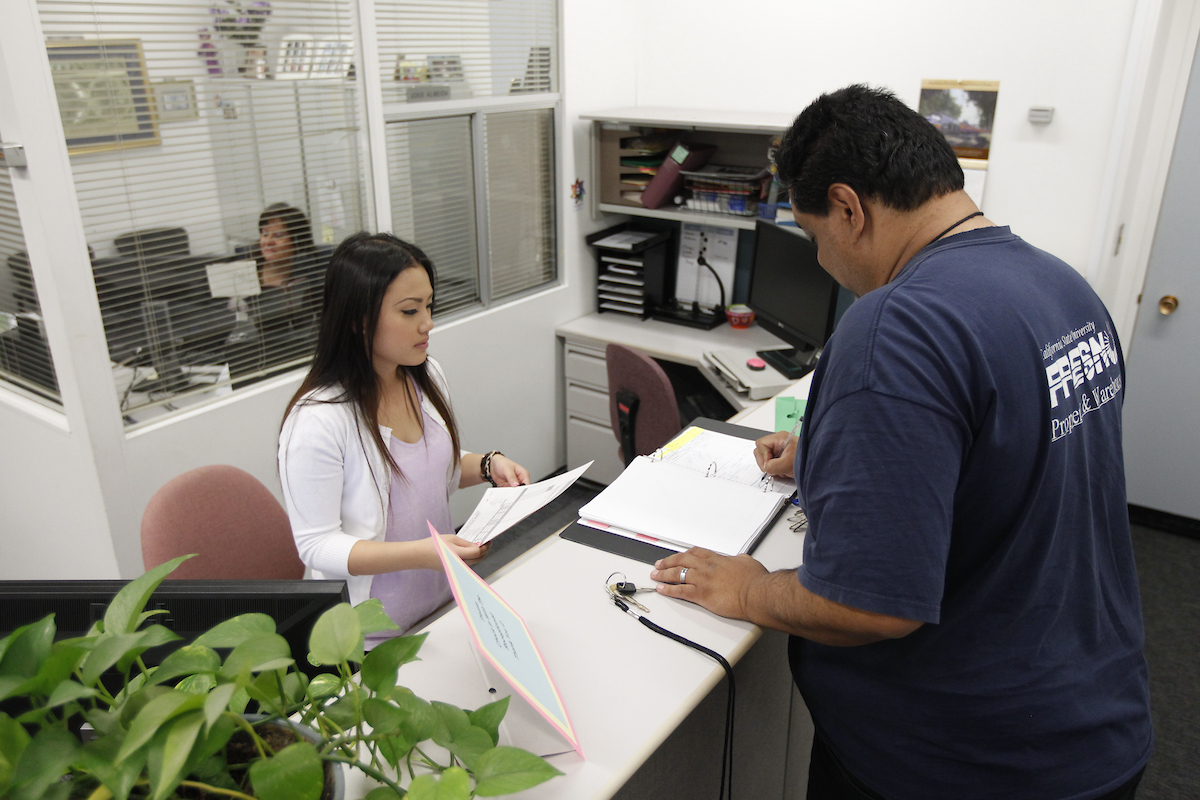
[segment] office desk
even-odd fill
[[[587,760],[573,753],[548,758],[564,775],[518,795],[522,799],[585,799],[715,796],[718,779],[724,720],[724,688],[708,693],[725,678],[723,668],[707,657],[650,631],[610,604],[603,585],[610,572],[622,571],[637,584],[647,583],[650,566],[553,536],[499,573],[492,584],[525,620],[558,687]],[[736,664],[738,709],[735,742],[735,797],[780,799],[800,795],[785,788],[791,706],[794,692],[786,661],[786,637],[740,621],[724,620],[692,604],[657,595],[639,596],[655,622],[715,650]],[[494,696],[487,693],[462,614],[456,608],[430,625],[420,661],[402,667],[399,682],[427,700],[440,700],[471,709],[513,692],[505,683]],[[794,566],[800,559],[803,534],[792,533],[782,517],[754,554],[772,569]],[[351,771],[347,798],[362,797],[371,785]],[[639,773],[639,767],[653,756],[653,763]]]
[[[775,336],[756,326],[738,331],[726,325],[707,331],[650,319],[642,320],[625,315],[596,313],[577,319],[558,327],[555,333],[563,342],[563,369],[568,469],[572,469],[589,461],[595,462],[586,477],[601,483],[610,483],[623,469],[610,421],[605,349],[610,342],[637,348],[654,358],[700,368],[704,351],[734,348],[754,350],[788,346]],[[721,380],[704,368],[701,373],[737,411],[760,404],[734,392]]]

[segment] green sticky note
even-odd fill
[[[776,419],[775,424],[776,431],[794,431],[798,434],[797,422],[803,417],[806,405],[806,399],[788,396],[780,396],[775,398]]]

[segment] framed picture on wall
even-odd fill
[[[157,145],[160,141],[154,94],[148,80],[143,51],[139,39],[122,40],[69,40],[48,42],[47,47],[54,86],[69,153],[73,155],[108,150]]]
[[[999,86],[997,81],[924,80],[922,84],[918,113],[940,130],[960,159],[988,160]]]
[[[165,80],[152,83],[153,87],[158,121],[163,122],[183,121],[196,119],[199,117],[194,86],[192,80]]]

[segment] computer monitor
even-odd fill
[[[824,346],[832,332],[836,314],[840,287],[818,262],[816,246],[797,229],[759,220],[756,225],[748,304],[755,313],[759,325],[794,347],[790,350],[760,350],[758,355],[789,379],[798,379],[813,368],[816,351]]]
[[[141,658],[149,666],[157,665],[169,653],[221,622],[244,613],[261,612],[275,619],[277,632],[289,642],[298,668],[311,676],[328,668],[315,667],[307,661],[309,635],[318,617],[329,608],[349,599],[345,582],[335,580],[167,580],[159,585],[146,605],[146,610],[167,610],[166,614],[155,615],[150,622],[168,627],[183,639],[146,651]],[[58,639],[86,635],[92,624],[103,617],[108,604],[127,582],[122,580],[25,580],[21,581],[0,581],[0,639],[20,626],[34,622],[54,612]]]

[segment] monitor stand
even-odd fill
[[[794,349],[763,350],[757,351],[757,355],[789,380],[796,380],[804,376],[815,367],[815,357],[818,352],[815,347],[802,350]]]

